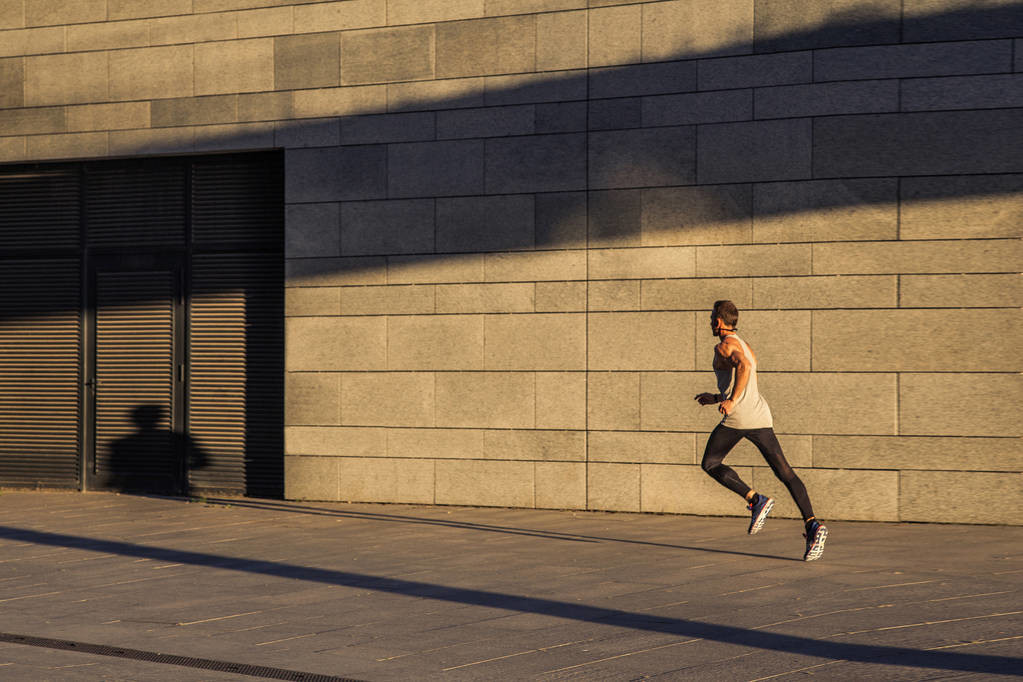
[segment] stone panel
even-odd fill
[[[829,180],[805,182],[771,182],[754,184],[754,197],[753,240],[757,242],[771,242],[837,241],[896,238],[899,227],[898,185],[895,179],[860,179],[856,180]]]
[[[587,206],[586,195],[581,192],[564,192],[562,193],[543,193],[535,196],[535,214],[534,243],[537,248],[579,248],[587,246],[586,228],[587,218]]]
[[[777,434],[779,442],[783,449],[784,456],[791,466],[800,468],[804,467],[808,468],[814,465],[814,454],[813,445],[816,437],[808,435]],[[727,462],[729,466],[741,466],[762,467],[767,466],[764,457],[750,440],[742,439],[728,455]],[[706,445],[709,439],[710,433],[699,433],[694,435],[696,448],[696,462],[702,461]],[[788,492],[783,490],[783,495],[787,496]]]
[[[878,113],[900,111],[900,80],[886,80],[860,81],[771,87],[756,89],[754,108],[758,119],[805,117],[846,114]]]
[[[870,79],[883,78],[903,78],[1011,72],[1012,46],[1010,40],[998,41],[956,42],[932,44],[900,45],[880,45],[817,51],[814,55],[814,77],[816,81]]]
[[[358,202],[341,203],[340,215],[341,253],[346,256],[432,252],[434,245],[434,201],[430,199]]]
[[[906,178],[901,182],[900,235],[902,239],[948,239],[1004,237],[1020,237],[1023,233],[1023,175],[985,175],[981,176],[961,176]]]
[[[403,114],[388,114],[348,117],[341,119],[341,141],[345,145],[433,140],[435,136],[435,112],[414,112]]]
[[[535,507],[557,509],[586,509],[586,465],[582,463],[554,462],[535,462]]]
[[[274,41],[274,88],[281,90],[335,86],[340,85],[340,50],[338,33],[318,33],[310,35],[279,36]]]
[[[634,97],[589,101],[588,126],[589,130],[609,130],[616,129],[637,128],[641,126],[641,110],[642,98]]]
[[[385,25],[387,6],[378,0],[348,0],[344,2],[336,2],[305,4],[299,4],[294,7],[294,33],[311,33],[319,31],[328,31],[345,30]]]
[[[564,102],[574,100],[587,99],[585,71],[574,70],[552,73],[530,73],[485,77],[485,92],[484,101],[487,106],[497,106],[518,104]]]
[[[789,434],[880,435],[895,434],[897,402],[896,376],[892,374],[868,373],[763,373],[758,376],[761,391],[771,406],[776,432]]]
[[[274,39],[264,38],[211,43],[202,43],[195,45],[195,94],[199,95],[273,90],[274,84]]]
[[[433,25],[423,25],[341,33],[341,82],[346,85],[425,79],[434,77],[434,58],[435,38]]]
[[[830,518],[865,521],[899,521],[899,473],[892,471],[839,470],[819,469],[800,469],[796,471],[806,487],[812,503],[815,515],[826,522]],[[753,468],[753,487],[773,497],[777,501],[771,516],[800,519],[801,515],[783,484],[775,478],[770,469],[766,467]]]
[[[587,374],[580,372],[539,372],[535,374],[536,428],[543,429],[582,429],[586,427],[586,396]]]
[[[444,196],[482,193],[484,174],[484,146],[482,141],[476,140],[404,143],[388,145],[388,191],[390,196]]]
[[[392,457],[402,457],[418,459],[483,459],[483,431],[467,429],[445,429],[435,428],[427,429],[403,428],[401,429],[387,429],[387,456]]]
[[[588,282],[552,282],[535,282],[535,312],[581,312],[586,310]]]
[[[437,223],[436,238],[436,251],[441,252],[486,251],[528,249],[533,248],[533,237],[535,209],[533,195],[510,195],[504,196],[437,199],[436,216]]]
[[[198,152],[208,151],[212,152],[234,150],[268,149],[273,147],[275,136],[275,125],[271,122],[259,122],[255,123],[244,123],[201,126],[197,126],[192,129],[194,133],[194,149]]]
[[[484,106],[484,78],[461,78],[420,82],[394,83],[387,85],[387,111],[392,112],[432,110],[442,104],[445,109]]]
[[[568,250],[564,251],[542,251],[523,253],[498,253],[485,255],[485,277],[487,281],[497,282],[514,281],[567,280],[581,280],[586,278],[586,252],[579,250]]]
[[[847,117],[843,116],[814,119],[814,174],[818,176],[933,175],[937,174],[1023,172],[1023,157],[1016,152],[1023,144],[1023,127],[1018,126],[1021,109],[1005,109],[930,113],[886,114]]]
[[[696,174],[700,183],[716,183],[808,179],[815,170],[811,162],[815,151],[813,121],[809,119],[787,119],[767,121],[700,125],[697,141],[696,157],[697,161]]]
[[[692,277],[696,274],[696,249],[692,247],[662,247],[656,248],[612,249],[596,249],[588,252],[589,264],[588,273],[589,279],[630,279]]]
[[[562,103],[543,103],[535,105],[535,129],[537,134],[548,133],[576,132],[587,130],[587,123],[588,107],[586,102],[564,102]]]
[[[637,5],[590,9],[588,26],[589,66],[594,67],[621,64],[636,63],[642,61],[642,6]]]
[[[535,422],[535,402],[534,379],[531,372],[446,372],[436,374],[436,418],[438,426],[462,428],[508,428],[531,429]]]
[[[811,244],[779,244],[770,245],[701,246],[696,248],[696,276],[714,276],[726,273],[733,276],[751,275],[756,276],[787,275],[803,275],[811,273]]]
[[[588,219],[588,247],[593,248],[620,246],[640,246],[642,242],[641,225],[642,227],[643,191],[639,189],[625,190],[592,191],[588,193],[588,202],[586,207]]]
[[[596,68],[588,71],[590,98],[599,98],[652,95],[689,92],[697,90],[697,63],[693,61],[673,61],[668,62],[616,67]]]
[[[644,7],[643,16],[642,51],[644,61],[650,61],[743,54],[752,53],[754,5],[754,0],[675,0],[671,2],[651,3]]]
[[[108,152],[108,135],[104,132],[28,136],[26,140],[26,153],[29,158],[57,159],[83,158],[105,156]]]
[[[993,367],[990,359],[976,350],[978,330],[991,325],[991,312],[984,310],[902,310],[843,311],[814,311],[813,364],[814,370],[825,371],[1015,371],[1023,370],[1023,362],[1016,358],[1004,358]],[[1010,338],[1018,338],[1021,331],[1020,315],[1015,311],[999,314],[1001,332]],[[913,334],[912,343],[906,343],[906,329],[928,330],[922,334]]]
[[[315,371],[365,370],[386,370],[386,319],[381,317],[350,318],[289,318],[286,322],[286,364],[288,371],[310,370]]]
[[[443,504],[532,508],[534,504],[534,466],[532,462],[498,461],[466,461],[450,460],[436,462],[436,504]]]
[[[900,489],[900,521],[1000,524],[1018,525],[1022,523],[1018,511],[1023,503],[1023,474],[946,472],[940,471],[908,471],[902,473]],[[934,505],[934,499],[943,499],[942,505]]]
[[[899,431],[900,435],[997,436],[1020,436],[1022,431],[1018,408],[1023,398],[1023,385],[1019,374],[966,374],[944,373],[940,374],[903,374],[900,378]]]
[[[645,310],[695,310],[709,312],[715,301],[724,299],[733,301],[739,309],[743,310],[752,306],[753,279],[745,278],[717,279],[712,278],[663,280],[661,279],[641,281],[641,307]],[[701,333],[706,317],[697,316],[697,332]]]
[[[699,61],[699,80],[698,85],[700,90],[717,90],[756,87],[763,87],[807,83],[813,80],[812,52],[794,52],[774,55],[760,55],[741,57],[729,57]]]
[[[637,186],[654,186],[690,184],[696,182],[696,130],[690,126],[681,126],[591,133],[589,137],[589,155],[588,170],[589,186],[595,189]]]
[[[299,90],[290,93],[293,101],[291,117],[308,118],[338,116],[349,116],[375,113],[386,109],[387,85],[369,85]]]
[[[219,95],[215,96],[158,99],[150,103],[152,127],[162,127],[192,125],[205,125],[237,121],[238,103],[237,95]]]
[[[121,22],[88,24],[67,27],[67,48],[69,52],[88,51],[106,49],[115,49],[131,47],[145,47],[150,45],[150,22],[144,21],[119,21]]]
[[[392,286],[376,286],[348,287],[344,289],[340,310],[342,315],[376,315],[429,314],[435,312],[435,294],[433,285]]]
[[[587,424],[590,429],[619,430],[634,430],[640,428],[640,413],[641,375],[636,372],[589,372],[587,376],[587,387],[588,393],[587,408],[588,420]]]
[[[284,459],[284,468],[285,498],[291,500],[315,500],[332,501],[339,500],[338,473],[338,459],[333,457],[312,457],[287,455]]]
[[[0,0],[0,29],[22,28],[25,24],[24,7],[24,0]]]
[[[584,189],[586,180],[586,137],[582,134],[556,134],[486,140],[486,193],[545,192]]]
[[[773,278],[757,278],[752,281],[754,304],[759,308],[787,309],[868,308],[897,308],[900,293],[899,282],[897,276],[811,276],[807,277]]]
[[[285,455],[354,456],[383,454],[386,448],[386,435],[382,429],[345,428],[333,426],[286,426],[284,430]]]
[[[939,242],[881,242],[813,244],[813,274],[883,274],[997,272],[1018,272],[1023,253],[1018,240],[993,240],[971,241],[964,240]]]
[[[636,280],[618,281],[610,280],[588,282],[587,311],[635,311],[640,309],[640,289],[641,282]]]
[[[294,15],[293,8],[289,6],[283,7],[274,7],[234,13],[237,21],[237,38],[246,38],[294,34]]]
[[[485,455],[487,459],[508,460],[555,461],[586,461],[586,434],[581,431],[541,430],[516,430],[502,429],[486,431],[484,435]]]
[[[590,463],[587,468],[587,508],[593,510],[638,512],[641,508],[640,499],[640,464]]]
[[[1010,75],[977,76],[911,79],[903,81],[901,97],[901,106],[903,111],[913,111],[1023,107],[1023,75]]]
[[[434,504],[434,462],[430,460],[379,458],[345,458],[339,460],[339,499],[352,502],[365,502],[419,504]]]
[[[643,512],[733,516],[749,516],[742,499],[709,476],[698,466],[654,464],[642,464],[642,508]],[[752,480],[751,469],[739,466],[735,472],[746,481]]]
[[[456,109],[437,112],[436,126],[438,139],[497,137],[512,135],[528,135],[534,132],[535,111],[533,105],[518,105],[516,106],[476,108],[472,109]]]
[[[32,107],[50,105],[101,102],[108,99],[108,52],[90,52],[65,55],[32,56],[24,58],[24,105]]]
[[[585,315],[571,313],[552,314],[485,315],[484,367],[489,370],[534,370],[538,371],[575,370],[585,369]]]
[[[337,119],[307,119],[302,121],[278,121],[274,123],[275,135],[274,139],[276,147],[291,148],[326,147],[339,145],[340,136]]]
[[[686,313],[664,312],[625,312],[621,313],[591,313],[588,317],[587,351],[588,355],[587,368],[592,371],[628,370],[693,370],[693,338],[692,315]]]
[[[387,15],[388,23],[394,25],[446,21],[475,18],[484,16],[485,0],[461,0],[454,2],[447,0],[387,0]]]
[[[193,90],[194,78],[193,45],[185,45],[113,51],[109,53],[109,97],[115,100],[135,100],[186,97],[196,94]]]
[[[695,462],[694,435],[690,433],[670,433],[616,432],[590,431],[588,435],[588,462],[646,463],[677,464],[691,464]]]
[[[243,121],[276,120],[278,128],[298,127],[303,124],[298,121],[289,121],[280,119],[291,119],[294,114],[293,92],[267,92],[269,93],[241,94],[237,96],[238,106],[238,120]],[[337,144],[336,140],[329,145],[322,146],[331,146]]]
[[[365,373],[347,373],[342,376],[342,423],[346,425],[425,427],[434,426],[434,374],[430,373],[369,372]]]
[[[497,313],[534,312],[534,293],[535,287],[533,283],[502,283],[500,284],[472,284],[438,285],[436,289],[436,312],[441,314],[458,313]]]
[[[797,311],[754,310],[744,311],[740,309],[738,329],[741,337],[752,346],[760,372],[799,371],[809,371],[811,367],[811,311],[803,310]],[[710,331],[709,312],[694,312],[697,335],[696,350],[696,369],[710,370],[715,347],[719,341]]]
[[[650,96],[642,98],[642,122],[644,126],[685,125],[738,121],[745,121],[753,118],[753,89],[748,89],[669,95]]]
[[[699,406],[693,397],[702,392],[717,392],[713,374],[708,371],[700,372],[643,372],[641,376],[640,405],[641,429],[656,431],[710,431],[722,417],[713,406]],[[598,428],[591,424],[591,428]]]
[[[339,256],[339,209],[337,203],[324,203],[320,204],[294,204],[286,207],[286,221],[285,250],[287,257],[315,256]]]
[[[587,13],[581,11],[538,14],[536,18],[536,68],[539,72],[566,69],[587,67],[588,47]]]
[[[129,155],[181,153],[191,152],[195,151],[195,128],[166,128],[164,129],[148,129],[117,131],[111,131],[108,136],[109,154],[114,155]]]
[[[642,191],[642,246],[666,246],[698,244],[745,243],[750,241],[752,233],[752,188],[748,185],[719,185],[708,187],[677,187],[658,189],[646,189]]]
[[[19,137],[0,137],[0,160],[7,162],[12,161],[21,160],[26,158],[26,144],[24,135]]]
[[[291,372],[286,374],[285,425],[340,425],[340,375],[332,373],[299,373]]]
[[[438,78],[448,78],[531,71],[535,63],[536,22],[533,15],[522,15],[490,19],[478,19],[437,24],[437,59],[436,73]]]
[[[530,12],[550,11],[572,9],[581,9],[587,7],[587,0],[486,0],[486,15],[512,14]]]
[[[65,30],[63,26],[58,27],[20,30],[9,30],[4,32],[4,41],[0,43],[0,57],[17,56],[28,54],[39,54],[59,52],[63,52],[65,43]]]
[[[192,0],[107,0],[107,14],[106,19],[111,21],[137,18],[156,17],[188,14],[192,12]]]
[[[394,316],[387,319],[387,368],[393,370],[478,370],[483,368],[483,317],[473,315]]]
[[[466,254],[464,255],[445,255],[442,259],[435,256],[393,256],[387,258],[387,282],[391,284],[452,283],[481,282],[484,278],[483,256],[476,254]]]
[[[237,37],[237,24],[235,14],[217,13],[215,14],[197,15],[157,18],[150,21],[149,41],[152,45],[198,43],[215,41],[232,40]]]
[[[986,308],[994,306],[1005,307],[1016,307],[1023,306],[1023,288],[1019,274],[1001,274],[997,275],[906,275],[899,278],[899,305],[910,308],[917,307],[934,307],[938,308],[957,307],[971,307]],[[1000,314],[992,311],[996,317]],[[1012,310],[1008,314],[1015,314]]]
[[[66,107],[39,108],[19,109],[6,109],[0,110],[0,128],[5,136],[26,134],[31,135],[45,133],[57,133],[66,130]]]
[[[815,466],[830,468],[967,471],[1023,471],[1023,447],[1019,438],[1005,438],[933,437],[927,436],[911,437],[827,436],[813,436],[813,461]]]
[[[371,199],[383,198],[387,193],[387,148],[382,145],[288,150],[285,157],[288,171],[286,178],[286,199],[287,203]]]
[[[904,4],[904,40],[911,41],[955,40],[1017,36],[1023,33],[1023,21],[1013,0],[994,0],[983,3],[965,2],[961,0],[907,0]]]
[[[289,317],[300,316],[335,316],[341,313],[341,290],[336,287],[312,287],[310,288],[286,288],[285,293],[285,315]]]
[[[330,286],[376,284],[385,284],[387,277],[386,260],[378,257],[365,257],[361,258],[327,258],[305,259],[288,259],[285,264],[286,286]]]
[[[829,47],[886,43],[896,43],[900,41],[901,0],[829,0],[825,2],[806,3],[795,0],[756,0],[756,52],[772,52]]]
[[[71,24],[106,21],[107,17],[107,0],[75,0],[71,3],[67,0],[25,0],[24,10],[25,26],[41,26],[63,24]]]

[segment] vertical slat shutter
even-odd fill
[[[76,488],[79,480],[80,364],[80,280],[78,262],[72,259],[0,260],[0,485],[39,485]]]
[[[174,273],[169,271],[99,272],[96,277],[96,466],[102,478],[117,489],[173,491],[177,487],[179,462],[176,441],[170,429],[173,406],[174,368],[173,355],[173,312],[175,289]]]
[[[193,258],[189,340],[189,431],[206,457],[208,465],[191,473],[192,488],[229,491],[258,495],[280,496],[283,491],[283,324],[282,257],[278,254],[198,254]]]

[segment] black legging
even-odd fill
[[[759,450],[777,478],[784,483],[805,519],[814,516],[812,508],[805,486],[788,463],[772,428],[765,428],[746,430],[735,429],[719,424],[709,437],[701,465],[703,469],[720,483],[745,498],[751,489],[745,484],[734,470],[723,463],[723,460],[735,445],[743,438],[750,440]]]

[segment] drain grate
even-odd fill
[[[175,655],[118,647],[0,632],[0,641],[16,644],[142,661],[239,674],[263,678],[301,682],[361,682],[357,679],[269,667]]]

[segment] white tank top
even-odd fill
[[[756,362],[747,344],[736,335],[731,336],[739,342],[745,357],[751,366],[747,383],[741,395],[733,396],[735,369],[715,369],[716,379],[722,399],[731,399],[735,402],[733,412],[722,419],[721,424],[731,428],[743,430],[773,427],[773,420],[769,406],[760,394],[758,386]]]

